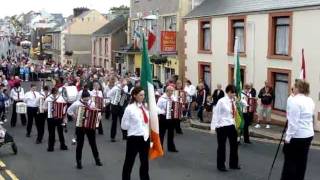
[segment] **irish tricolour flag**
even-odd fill
[[[148,53],[146,42],[144,35],[142,35],[142,46],[141,77],[141,85],[144,89],[146,94],[146,97],[150,114],[150,137],[152,144],[151,149],[150,147],[149,157],[150,159],[154,159],[158,157],[163,156],[163,150],[160,142],[159,129],[159,125],[155,95],[153,83],[151,66],[149,58]]]

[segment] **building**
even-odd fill
[[[106,24],[109,21],[101,14],[95,10],[90,10],[86,8],[76,8],[73,15],[67,18],[67,22],[57,30],[56,28],[48,32],[49,36],[52,36],[52,47],[60,49],[47,49],[46,52],[50,54],[54,61],[58,62],[64,65],[66,64],[73,65],[77,64],[90,65],[91,61],[91,38],[92,34]]]
[[[92,45],[92,64],[95,66],[100,66],[109,69],[112,67],[112,63],[114,60],[115,56],[114,51],[117,50],[126,45],[127,42],[126,35],[127,26],[128,18],[124,16],[120,15],[115,18],[95,32],[93,34],[91,39]]]
[[[201,0],[178,0],[174,1],[168,0],[155,0],[151,1],[131,0],[129,25],[128,30],[129,31],[128,35],[129,49],[134,50],[124,54],[125,63],[127,67],[126,72],[135,73],[139,74],[140,66],[141,62],[140,61],[141,57],[140,53],[135,50],[139,48],[139,40],[142,40],[138,37],[143,31],[148,39],[150,31],[156,38],[154,45],[149,51],[153,65],[153,75],[164,82],[174,75],[179,75],[183,79],[185,68],[182,55],[183,49],[183,41],[184,35],[182,17],[186,15],[191,9],[201,2]]]
[[[202,79],[213,89],[219,83],[225,86],[233,81],[234,55],[233,57],[234,37],[239,37],[240,57],[242,81],[245,83],[253,83],[254,87],[259,91],[266,80],[272,85],[275,92],[275,101],[273,107],[273,119],[285,120],[286,101],[293,83],[295,79],[299,77],[301,65],[302,53],[303,48],[305,52],[307,79],[311,85],[311,96],[316,103],[316,110],[319,111],[320,105],[320,90],[319,92],[320,83],[319,79],[320,75],[318,64],[318,44],[320,27],[318,20],[320,17],[320,2],[313,0],[288,0],[284,1],[272,0],[206,0],[192,11],[188,15],[184,17],[185,27],[185,49],[186,77],[196,84]],[[320,119],[320,111],[316,116]]]

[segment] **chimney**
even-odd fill
[[[84,7],[78,7],[80,8],[75,8],[73,9],[73,13],[74,17],[76,17],[87,11],[89,11],[89,9]]]

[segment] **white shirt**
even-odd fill
[[[294,96],[290,96],[287,101],[287,110],[288,128],[287,128],[285,140],[289,143],[292,138],[308,138],[314,136],[313,121],[313,117],[315,108],[315,104],[311,98],[301,94],[299,94]]]
[[[126,107],[123,117],[122,116],[121,128],[128,131],[128,136],[143,136],[145,141],[147,141],[149,137],[149,111],[143,107],[142,106],[142,104],[132,103]],[[142,107],[144,110],[146,114],[148,119],[148,123],[145,123],[144,120],[143,111],[139,108]]]
[[[102,91],[98,90],[93,90],[89,92],[91,93],[89,94],[93,97],[97,97],[96,96],[103,98],[103,94]]]
[[[78,112],[76,111],[78,111],[78,107],[84,105],[80,100],[78,100],[73,103],[72,104],[67,110],[67,114],[71,116],[76,116]],[[88,104],[90,108],[94,108],[95,106],[94,102],[90,100],[89,99]]]
[[[185,86],[184,91],[186,92],[187,96],[187,100],[188,102],[192,102],[192,96],[195,96],[196,92],[196,90],[195,86],[191,85],[187,86]]]
[[[53,102],[55,99],[55,98],[52,94],[46,98],[44,104],[44,106],[43,106],[46,111],[48,108],[48,102]],[[61,103],[67,103],[63,97],[62,97],[59,93],[56,97],[56,102]]]
[[[124,93],[128,93],[128,86],[124,86],[123,89],[120,84],[119,84],[115,86],[108,92],[107,97],[110,97],[112,102],[113,98],[115,98],[116,94],[116,91],[120,90],[119,89],[124,91]],[[116,105],[115,103],[114,105]]]
[[[24,98],[24,89],[21,87],[17,88],[13,88],[10,93],[10,97],[16,101],[21,100],[25,99]],[[19,98],[21,99],[18,99],[18,95],[19,93]]]
[[[39,105],[40,93],[36,91],[29,91],[25,94],[24,99],[24,101],[27,105],[27,107],[39,107]]]
[[[243,113],[247,113],[249,111],[247,110],[249,105],[248,102],[248,98],[251,98],[251,93],[249,92],[242,91],[241,94],[241,103],[243,107],[242,110]]]
[[[232,101],[227,95],[219,100],[213,110],[214,111],[213,113],[211,125],[211,130],[215,130],[215,128],[219,128],[221,127],[233,125],[235,124],[235,120],[233,116],[232,105]],[[235,103],[234,106],[236,109]]]
[[[158,110],[158,114],[166,115],[166,113],[167,103],[170,99],[167,95],[166,93],[162,95],[158,100],[157,104]],[[171,100],[172,98],[173,100],[173,96],[171,96]]]

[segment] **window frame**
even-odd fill
[[[212,37],[212,19],[199,19],[198,22],[198,53],[203,54],[212,54],[212,45],[213,47],[212,42],[213,42],[212,39],[213,35]],[[205,50],[204,47],[204,33],[203,29],[205,28],[202,28],[204,24],[207,24],[205,23],[209,23],[210,27],[210,48],[209,50]]]
[[[275,13],[270,13],[269,16],[269,23],[268,42],[268,53],[267,58],[269,59],[288,60],[292,60],[292,38],[293,18],[293,13],[291,12],[279,12]],[[288,17],[289,19],[289,32],[288,55],[278,55],[275,53],[276,49],[276,22],[278,18],[282,18],[283,17]]]
[[[233,26],[236,21],[242,21],[243,19],[244,27],[244,31],[243,36],[244,40],[244,52],[240,52],[240,56],[242,57],[246,57],[246,29],[247,23],[246,21],[247,17],[245,16],[229,16],[228,19],[228,56],[234,56],[234,46],[235,30]]]

